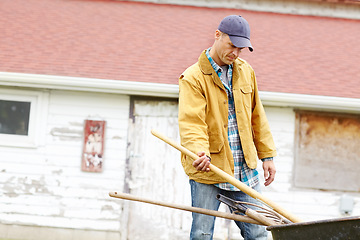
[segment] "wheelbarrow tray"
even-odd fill
[[[339,218],[328,220],[312,221],[308,222],[294,223],[282,225],[276,225],[267,227],[267,230],[271,231],[274,240],[340,240],[360,240],[360,216],[357,217]]]

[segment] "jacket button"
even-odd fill
[[[224,100],[224,104],[228,103],[226,102],[228,101]]]
[[[224,124],[224,128],[225,128],[229,125],[226,124]]]

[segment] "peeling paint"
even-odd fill
[[[104,205],[103,207],[102,205],[101,211],[114,211],[114,208],[110,205]]]
[[[62,169],[58,169],[60,170],[55,170],[51,172],[55,175],[61,175],[63,171]]]
[[[52,128],[49,134],[55,137],[59,137],[59,139],[63,141],[76,140],[82,139],[83,134],[83,130],[76,130],[65,127],[61,128]]]
[[[76,126],[84,127],[83,126],[83,122],[69,122],[69,125]]]
[[[3,188],[4,192],[4,196],[5,195],[9,197],[18,197],[19,193],[18,195],[15,191],[15,188],[13,186],[14,184],[12,183],[15,178],[16,177],[10,177],[4,184]]]
[[[5,195],[9,197],[17,197],[20,195],[25,194],[32,195],[38,193],[52,194],[52,193],[46,186],[46,184],[43,176],[41,176],[39,180],[33,179],[28,179],[28,177],[24,177],[20,178],[12,177],[7,180],[3,186],[4,194]]]

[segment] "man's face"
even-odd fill
[[[215,32],[215,36],[214,51],[215,55],[213,56],[212,57],[217,64],[221,66],[225,65],[229,65],[233,63],[238,56],[239,56],[241,51],[244,48],[239,48],[233,45],[228,35],[223,33],[218,30]]]

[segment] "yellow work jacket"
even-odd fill
[[[228,140],[228,99],[226,91],[220,79],[210,63],[204,51],[199,57],[198,62],[186,69],[179,79],[179,127],[181,143],[184,147],[195,153],[203,151],[211,158],[211,163],[229,174],[233,176],[234,168],[234,162]],[[232,85],[238,128],[242,147],[246,163],[252,169],[256,168],[258,158],[261,159],[276,156],[276,150],[262,103],[259,97],[255,75],[251,66],[244,60],[237,58],[233,65],[233,72]],[[186,173],[190,178],[198,182],[209,184],[224,182],[224,180],[212,172],[201,172],[196,170],[192,165],[193,160],[182,154],[181,159],[182,164]]]

